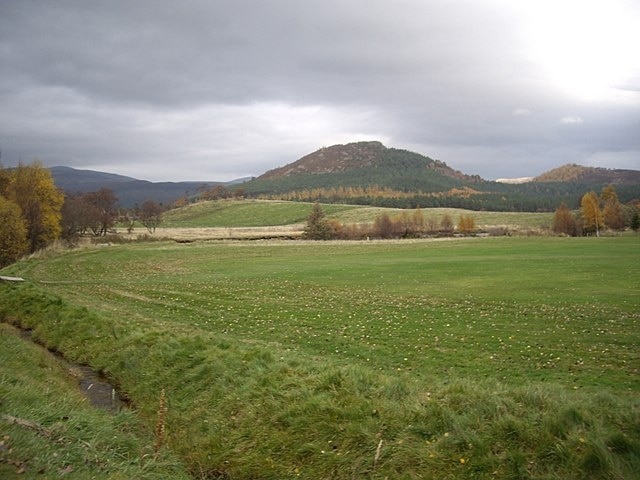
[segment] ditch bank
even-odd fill
[[[69,360],[60,352],[48,348],[36,340],[31,329],[26,329],[5,320],[1,320],[4,324],[11,326],[15,335],[37,346],[48,355],[54,358],[64,371],[77,382],[78,389],[87,399],[92,406],[102,409],[111,413],[116,413],[123,409],[130,409],[130,403],[116,388],[105,375],[95,370],[89,366],[73,362]]]

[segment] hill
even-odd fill
[[[482,181],[479,176],[471,177],[449,167],[443,162],[410,151],[385,147],[381,142],[375,141],[359,142],[322,148],[288,165],[267,172],[258,179],[273,179],[308,174],[333,174],[357,170],[367,169],[371,167],[382,171],[376,172],[384,175],[390,167],[396,169],[400,167],[406,171],[427,169],[440,175],[472,183]]]
[[[640,185],[640,171],[635,170],[617,169],[609,169],[597,167],[588,167],[575,164],[567,164],[560,167],[553,169],[534,178],[533,181],[538,182],[576,182],[590,184]]]
[[[124,207],[131,207],[150,199],[160,203],[168,204],[187,194],[195,194],[198,189],[204,185],[209,187],[223,183],[221,182],[160,182],[156,183],[120,175],[89,170],[82,170],[61,166],[50,168],[56,186],[67,193],[81,193],[100,190],[102,188],[112,189],[118,199],[118,203]]]
[[[322,148],[288,165],[269,171],[244,185],[245,191],[253,195],[278,195],[294,192],[303,193],[315,189],[320,189],[335,197],[337,193],[328,190],[352,189],[337,195],[353,197],[405,197],[417,194],[447,192],[454,190],[467,196],[476,188],[484,188],[489,183],[478,176],[470,176],[449,167],[444,162],[402,149],[388,148],[379,142],[359,142]]]
[[[89,189],[97,189],[115,184],[121,184],[138,180],[134,178],[117,174],[103,172],[90,170],[82,170],[64,166],[54,166],[50,170],[59,188],[65,189],[68,187],[77,188],[79,192],[86,188]]]
[[[242,186],[249,196],[275,199],[360,204],[399,208],[427,207],[432,208],[440,207],[498,211],[553,211],[562,201],[576,209],[583,194],[590,190],[598,191],[610,183],[615,183],[620,200],[624,202],[640,197],[640,172],[594,169],[595,174],[577,176],[574,182],[547,173],[527,183],[489,181],[457,171],[443,162],[410,151],[385,147],[381,142],[359,142],[322,148],[282,167],[271,170]]]
[[[381,142],[371,141],[324,147],[284,166],[269,171],[249,181],[242,179],[231,182],[169,182],[155,183],[118,175],[66,167],[55,167],[51,169],[57,186],[67,192],[82,192],[98,190],[103,187],[113,189],[122,207],[130,207],[150,199],[167,204],[185,195],[195,195],[201,186],[234,185],[241,183],[246,197],[255,198],[364,205],[395,208],[459,208],[479,211],[552,212],[562,201],[572,208],[578,208],[582,195],[591,190],[600,191],[605,185],[614,184],[621,202],[625,203],[640,198],[640,170],[616,170],[575,165],[567,165],[549,171],[525,183],[510,181],[487,181],[476,175],[468,175],[450,167],[445,163],[411,151],[386,147]]]

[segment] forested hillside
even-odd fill
[[[274,199],[360,204],[399,208],[432,207],[445,207],[500,211],[552,211],[563,202],[571,208],[578,208],[583,194],[591,190],[599,191],[614,178],[631,180],[615,182],[620,200],[625,203],[640,197],[640,181],[634,182],[632,176],[613,173],[608,175],[572,177],[573,181],[562,181],[557,175],[541,176],[536,181],[522,184],[508,184],[489,181],[454,170],[445,163],[410,151],[384,147],[380,142],[360,142],[323,148],[287,165],[270,171],[243,186],[246,195]]]
[[[324,147],[284,166],[269,171],[250,181],[241,180],[225,183],[207,181],[154,183],[117,175],[59,167],[51,169],[56,186],[67,193],[96,191],[105,188],[112,190],[120,207],[132,207],[149,199],[168,206],[180,198],[184,203],[197,198],[204,200],[239,197],[368,205],[397,208],[434,207],[464,208],[470,210],[552,212],[561,202],[573,209],[579,208],[581,196],[590,191],[600,191],[609,184],[614,184],[620,201],[625,204],[640,198],[640,171],[585,167],[573,164],[560,167],[535,177],[533,181],[518,184],[487,181],[476,175],[468,175],[452,168],[445,163],[411,151],[385,147],[382,143],[373,141]]]
[[[624,169],[610,169],[595,167],[587,167],[575,164],[567,164],[544,173],[534,178],[534,182],[566,182],[598,184],[608,183],[618,185],[636,185],[640,184],[640,171]]]

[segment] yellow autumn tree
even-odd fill
[[[422,233],[425,229],[425,219],[421,210],[418,206],[414,211],[412,217],[412,224],[413,228],[416,233]]]
[[[27,231],[20,209],[17,205],[0,195],[0,268],[12,263],[28,252]]]
[[[586,231],[592,231],[596,233],[596,236],[599,236],[600,229],[603,227],[603,215],[599,203],[599,198],[595,192],[591,191],[584,195],[581,200],[581,208],[583,220],[583,226]]]
[[[605,186],[601,193],[600,198],[604,205],[603,212],[603,216],[604,224],[609,228],[613,230],[621,230],[624,226],[624,217],[622,207],[618,199],[617,193],[613,185]]]
[[[460,215],[457,227],[459,232],[465,234],[469,234],[475,231],[475,223],[474,218],[470,215]]]
[[[7,193],[7,189],[10,179],[10,175],[9,171],[2,166],[2,164],[0,164],[0,196],[5,196],[5,198]]]
[[[61,210],[65,196],[56,187],[49,170],[42,166],[41,162],[35,161],[28,165],[20,164],[15,168],[10,170],[9,181],[6,187],[6,198],[17,205],[20,209],[27,231],[27,237],[29,248],[32,252],[44,247],[51,242],[59,237],[61,233]]]

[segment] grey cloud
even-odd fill
[[[104,2],[24,0],[0,3],[0,143],[4,163],[37,156],[49,163],[106,167],[154,179],[184,179],[185,168],[176,169],[176,158],[201,179],[256,174],[291,161],[322,145],[376,137],[400,149],[412,146],[455,167],[488,176],[529,175],[534,156],[544,168],[610,151],[637,152],[638,102],[629,107],[609,106],[598,111],[549,88],[542,74],[522,50],[521,18],[512,4],[498,0],[468,1],[292,1],[118,1]],[[584,123],[562,124],[561,119],[573,116]],[[632,91],[637,82],[630,80],[625,88]]]
[[[495,74],[485,79],[473,73],[486,68],[487,57],[499,49],[487,41],[492,25],[462,16],[453,25],[445,26],[456,11],[444,2],[435,2],[433,8],[421,7],[418,15],[412,3],[362,2],[328,2],[189,2],[189,10],[168,2],[111,2],[110,3],[64,2],[16,3],[8,8],[15,18],[3,36],[21,45],[17,61],[19,70],[37,84],[68,86],[86,95],[119,101],[146,102],[155,105],[226,103],[284,98],[294,103],[339,102],[370,102],[372,93],[383,101],[409,103],[417,96],[447,89],[454,83],[470,87],[498,81]],[[471,79],[462,79],[460,68],[464,69]],[[494,61],[495,73],[501,62]]]

